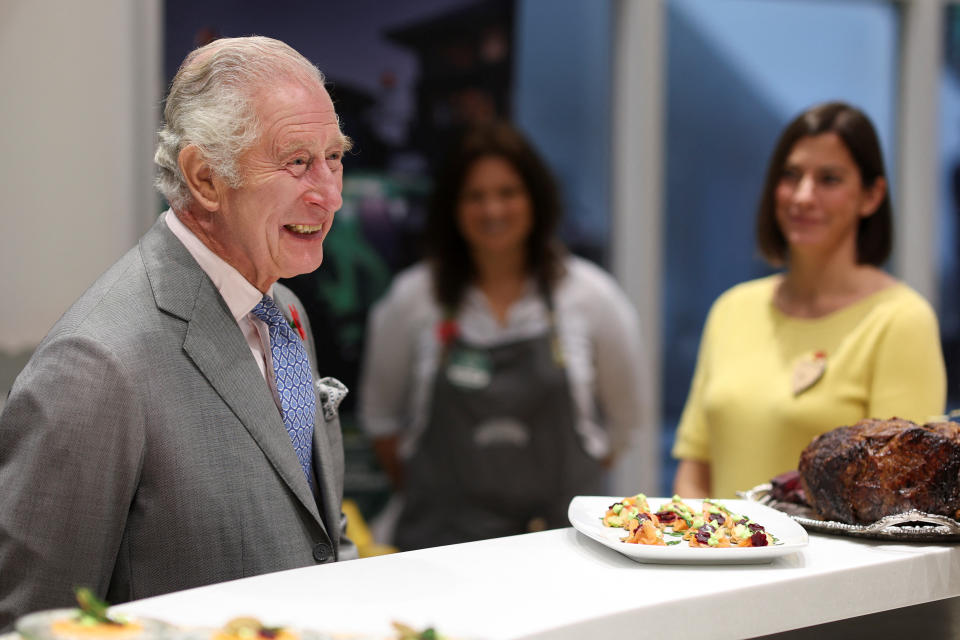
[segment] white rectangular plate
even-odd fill
[[[639,562],[653,563],[702,564],[745,564],[769,562],[778,557],[797,552],[808,544],[808,536],[804,528],[786,514],[755,502],[733,499],[715,501],[736,513],[744,515],[761,525],[778,540],[779,544],[762,547],[692,548],[684,541],[676,545],[664,546],[624,543],[620,540],[626,535],[625,529],[604,527],[600,521],[610,505],[623,499],[623,497],[587,496],[577,496],[572,499],[568,508],[568,518],[573,527],[582,534]],[[656,512],[661,505],[669,502],[670,498],[647,498],[652,510]],[[684,499],[685,503],[695,510],[700,510],[702,500]]]

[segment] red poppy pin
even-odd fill
[[[300,336],[301,340],[306,341],[306,335],[301,323],[297,309],[291,304],[289,308],[291,315],[290,326],[297,331],[298,335]]]
[[[448,346],[459,334],[459,329],[455,320],[451,318],[447,318],[437,324],[437,337],[443,346]]]

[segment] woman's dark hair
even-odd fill
[[[470,170],[479,159],[489,157],[503,158],[519,173],[531,200],[533,221],[526,248],[527,270],[547,292],[563,274],[563,258],[565,251],[555,234],[562,213],[559,195],[552,174],[530,143],[511,125],[500,122],[472,126],[461,134],[443,159],[436,176],[425,228],[425,253],[433,271],[436,296],[441,305],[450,310],[458,306],[464,292],[476,275],[471,250],[459,229],[457,213],[464,184]]]
[[[882,154],[877,134],[870,120],[862,111],[842,102],[829,102],[809,108],[790,123],[780,136],[769,163],[758,209],[756,223],[757,246],[764,258],[772,265],[779,266],[785,264],[788,254],[788,245],[776,219],[775,191],[782,176],[788,156],[799,139],[833,132],[843,141],[859,170],[862,185],[868,188],[874,185],[878,178],[886,178]],[[881,266],[891,253],[893,239],[891,202],[888,189],[876,211],[872,215],[860,219],[857,234],[857,263]]]

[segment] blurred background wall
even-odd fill
[[[10,384],[32,350],[56,320],[107,266],[128,250],[157,213],[160,203],[152,188],[152,152],[162,86],[160,66],[162,3],[158,0],[97,0],[88,4],[54,0],[2,0],[0,10],[0,196],[0,298],[17,301],[16,311],[0,314],[0,398],[5,398]]]
[[[163,90],[187,51],[211,38],[255,33],[283,38],[326,72],[347,132],[358,141],[358,153],[348,158],[344,206],[330,235],[326,262],[318,272],[289,282],[307,302],[332,374],[352,381],[362,347],[365,313],[396,271],[416,258],[416,236],[429,186],[429,171],[446,133],[461,120],[493,114],[510,118],[532,138],[561,180],[567,212],[563,235],[574,251],[610,269],[630,295],[641,314],[650,375],[644,428],[619,467],[616,493],[666,492],[673,467],[666,454],[686,394],[705,313],[716,294],[735,283],[766,272],[751,243],[753,212],[767,155],[780,128],[798,112],[816,101],[839,98],[859,104],[877,123],[891,171],[897,221],[897,249],[889,268],[932,300],[939,312],[950,373],[951,406],[958,406],[960,315],[957,302],[960,192],[960,13],[948,0],[356,0],[299,5],[294,9],[252,0],[89,0],[1,0],[0,5],[0,150],[0,297],[16,301],[16,311],[0,314],[0,402],[33,348],[71,302],[151,224],[164,205],[152,189],[152,151]],[[362,439],[348,421],[348,490],[371,510],[385,487]]]

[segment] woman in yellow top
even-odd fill
[[[673,490],[685,497],[730,497],[795,467],[802,449],[818,434],[866,417],[887,418],[894,416],[923,421],[944,411],[946,382],[937,321],[931,307],[920,295],[882,270],[892,246],[892,214],[884,165],[876,132],[866,115],[849,105],[835,102],[812,107],[790,123],[781,135],[770,161],[757,215],[757,244],[768,263],[784,267],[783,273],[733,286],[714,303],[706,322],[690,393],[679,425],[673,454],[679,461]]]

